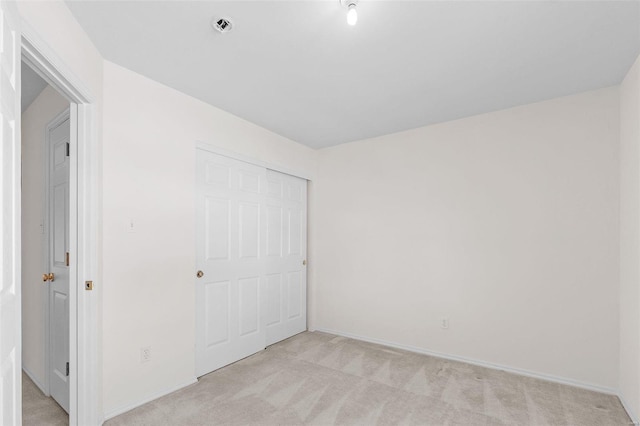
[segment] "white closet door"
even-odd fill
[[[307,326],[306,317],[307,297],[306,274],[307,218],[307,180],[269,170],[267,174],[266,233],[266,256],[267,260],[266,287],[266,306],[267,346],[306,330]]]
[[[264,349],[266,340],[263,303],[264,299],[265,275],[264,245],[265,241],[265,219],[264,202],[266,183],[266,169],[201,150],[197,151],[197,181],[196,220],[197,268],[203,273],[196,281],[196,375],[200,376]]]

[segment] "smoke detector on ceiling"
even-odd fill
[[[211,23],[214,29],[215,29],[222,33],[226,33],[231,31],[233,27],[233,24],[230,18],[214,18]]]

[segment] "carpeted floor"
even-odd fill
[[[202,377],[198,383],[159,399],[108,421],[107,425],[312,425],[564,425],[632,425],[617,397],[471,365],[422,355],[317,332],[306,332],[272,346],[262,352]]]
[[[23,426],[67,426],[69,422],[67,413],[50,397],[46,397],[27,375],[23,371],[22,376],[22,400]]]

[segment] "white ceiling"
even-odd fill
[[[106,1],[68,2],[69,7],[105,58],[310,147],[320,148],[593,89],[619,84],[640,51],[640,1],[375,1],[359,0],[359,22],[354,28],[346,25],[346,10],[336,1],[262,1],[132,1],[118,2]],[[232,17],[234,30],[223,35],[210,27],[212,17]]]

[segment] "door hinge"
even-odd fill
[[[69,157],[70,153],[70,144],[68,141],[66,144],[66,156]]]
[[[65,260],[66,266],[69,266],[70,264],[69,256],[69,252],[66,252],[65,256]]]
[[[67,362],[66,365],[66,375],[68,378],[69,374],[69,362]]]

